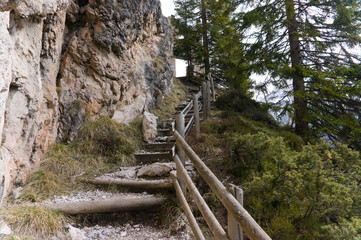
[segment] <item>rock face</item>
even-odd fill
[[[142,113],[145,107],[154,107],[157,97],[168,93],[172,84],[173,72],[171,66],[172,43],[170,26],[167,19],[162,16],[159,0],[116,1],[110,0],[91,0],[85,1],[72,2],[68,14],[66,29],[68,33],[66,38],[67,46],[60,72],[59,87],[61,93],[60,102],[61,115],[60,122],[60,137],[65,140],[71,140],[86,117],[96,118],[100,116],[107,116],[119,122],[129,123]]]
[[[57,131],[57,97],[55,84],[59,66],[66,12],[68,5],[67,0],[44,0],[40,1],[19,1],[12,3],[11,12],[0,12],[1,46],[0,57],[1,73],[0,86],[1,90],[0,107],[0,130],[1,136],[0,161],[0,182],[1,196],[8,194],[13,184],[20,184],[24,182],[28,172],[39,160],[42,154],[55,139]],[[13,2],[5,2],[2,7]]]
[[[35,166],[49,146],[57,137],[70,142],[85,118],[97,118],[101,116],[108,116],[120,122],[129,122],[141,114],[145,108],[154,106],[155,100],[170,91],[173,76],[171,55],[172,49],[171,29],[167,19],[161,15],[159,0],[127,0],[121,1],[103,0],[21,0],[2,0],[0,6],[0,161],[0,200],[11,191],[12,185],[20,185],[25,182],[29,170]]]

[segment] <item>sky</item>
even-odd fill
[[[173,14],[175,14],[174,8],[174,4],[173,0],[160,0],[161,2],[163,15],[167,17]]]
[[[163,15],[167,17],[168,17],[173,14],[174,15],[175,13],[173,0],[160,0],[161,2]],[[185,61],[178,59],[176,59],[176,77],[181,77],[186,75],[186,65]]]

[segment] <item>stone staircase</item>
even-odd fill
[[[157,124],[158,136],[150,143],[144,143],[142,150],[135,153],[136,165],[129,167],[120,167],[116,170],[112,172],[97,176],[92,179],[82,179],[81,181],[100,186],[111,186],[113,185],[121,187],[122,192],[109,197],[95,197],[91,199],[84,199],[74,202],[68,201],[59,201],[48,204],[49,208],[60,210],[70,214],[89,214],[100,213],[98,214],[120,212],[153,210],[157,214],[157,209],[165,204],[169,203],[171,198],[175,197],[173,185],[170,176],[170,172],[176,168],[173,158],[175,150],[175,141],[170,130],[175,128],[175,117],[192,99],[188,99],[176,108],[177,111],[173,117]],[[185,167],[191,176],[195,174],[191,162],[186,162]],[[171,239],[192,239],[190,233],[183,238],[168,238]],[[184,118],[187,125],[192,116],[188,115]],[[107,196],[106,192],[99,195]],[[164,239],[162,238],[151,238],[154,239]],[[83,238],[87,240],[93,238]],[[135,238],[139,240],[144,238]],[[116,239],[124,239],[122,238],[113,238]]]

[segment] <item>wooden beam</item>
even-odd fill
[[[74,202],[70,202],[54,203],[44,204],[45,207],[55,210],[59,210],[72,215],[77,214],[102,213],[106,213],[122,211],[130,211],[147,209],[156,207],[160,206],[166,202],[167,198],[163,197],[148,196],[146,197],[142,196],[140,197],[129,198],[129,197],[113,199],[105,200],[90,201]]]
[[[184,125],[185,124],[184,119],[184,115],[180,113],[176,117],[176,131],[179,132],[182,137],[184,137],[185,136]],[[185,163],[185,154],[182,148],[176,145],[176,153],[179,157],[184,167]],[[178,180],[181,187],[184,193],[186,190],[185,185],[183,179],[179,176],[181,175],[177,173]],[[177,170],[178,172],[178,169]]]
[[[173,132],[178,146],[182,147],[186,154],[192,162],[195,167],[204,180],[205,180],[212,190],[214,191],[218,198],[230,213],[242,227],[248,237],[252,240],[269,240],[271,239],[267,234],[258,224],[251,216],[232,195],[207,166],[203,162],[186,142],[182,136],[176,131]]]
[[[191,210],[183,193],[180,186],[176,176],[174,172],[172,172],[171,175],[176,193],[179,200],[187,218],[194,235],[197,240],[205,240],[204,236]]]
[[[180,174],[182,179],[184,180],[190,193],[192,194],[193,199],[198,207],[201,213],[208,225],[214,236],[217,240],[225,240],[229,239],[227,235],[222,227],[212,212],[192,181],[186,170],[177,155],[173,156],[177,167],[177,174]]]
[[[87,179],[89,180],[82,179],[80,181],[92,184],[99,185],[118,185],[124,187],[135,188],[144,189],[148,189],[173,188],[171,181],[169,179],[159,180],[134,180],[116,179],[112,180],[100,179]]]

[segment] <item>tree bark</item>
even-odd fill
[[[209,48],[208,33],[207,35],[208,29],[207,22],[206,5],[205,0],[202,0],[201,5],[201,10],[202,28],[203,46],[205,53],[204,60],[205,72],[206,76],[210,71],[209,52]]]
[[[290,52],[292,67],[294,69],[293,78],[293,90],[294,100],[295,122],[295,132],[302,137],[305,137],[307,133],[308,125],[305,119],[307,110],[307,107],[305,95],[305,84],[304,77],[302,71],[302,58],[300,48],[300,42],[298,34],[298,25],[295,12],[294,0],[286,0],[286,9],[288,34],[289,38]]]

